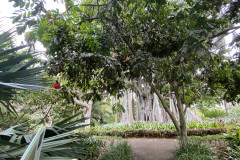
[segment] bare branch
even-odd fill
[[[211,39],[214,38],[218,37],[224,34],[227,34],[229,32],[227,31],[239,29],[240,27],[240,26],[235,26],[237,27],[233,27],[223,30],[223,31],[218,33],[218,34],[212,36]]]
[[[89,104],[86,103],[86,102],[79,100],[75,97],[73,99],[75,104],[80,105],[84,107],[89,108]]]
[[[79,6],[86,6],[95,7],[106,6],[108,4],[100,4],[102,5],[98,4],[82,4]]]
[[[211,39],[212,39],[220,36],[226,34],[230,34],[228,32],[232,30],[240,29],[240,26],[235,26],[237,27],[231,27],[224,30],[216,34],[211,36],[211,37],[208,38]],[[204,39],[199,42],[203,42],[206,40]]]

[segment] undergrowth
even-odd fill
[[[180,148],[175,151],[174,154],[174,160],[216,160],[217,158],[216,153],[209,147],[205,145],[201,144],[201,142],[199,141],[189,141],[189,144],[185,147]]]
[[[111,145],[109,150],[99,157],[98,160],[133,160],[133,158],[134,158],[132,149],[128,143],[126,142],[121,142],[115,145]]]
[[[119,130],[123,131],[130,130],[137,130],[141,129],[156,130],[175,130],[175,128],[173,124],[171,123],[166,123],[164,124],[160,123],[156,123],[146,122],[148,123],[142,122],[136,122],[131,125],[122,123],[116,124],[107,124],[107,125],[91,127],[87,128],[87,130],[94,131],[102,131]],[[188,122],[187,125],[187,129],[198,129],[213,128],[230,127],[234,127],[239,125],[239,122],[235,123],[237,124],[232,124],[231,122],[227,123],[223,122],[214,121],[212,122]]]

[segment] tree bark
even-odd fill
[[[134,96],[135,98],[134,94],[135,95],[133,91],[132,93],[132,108],[133,118],[134,122],[136,119],[135,108],[134,101]]]
[[[156,94],[161,102],[165,111],[167,112],[171,119],[178,133],[180,133],[180,127],[176,118],[170,110],[169,107],[165,101],[164,97],[163,97],[157,88],[151,83],[150,84],[152,89]]]
[[[223,104],[226,112],[226,115],[230,114],[228,112],[228,108],[227,104],[225,100],[223,100]]]
[[[115,123],[118,123],[118,111],[117,98],[117,94],[115,97],[115,108],[116,106],[115,111]]]
[[[125,112],[122,113],[121,123],[122,122],[125,123],[123,122],[128,122],[129,121],[128,110],[128,95],[126,91],[124,91],[123,103],[123,107],[125,111]]]
[[[128,90],[128,102],[129,116],[129,123],[132,124],[133,122],[133,113],[132,100],[132,91],[130,90]]]
[[[85,124],[89,124],[90,126],[91,113],[93,101],[91,100],[87,102],[85,101],[79,100],[76,98],[74,98],[74,102],[75,104],[83,106],[85,110],[83,112],[84,118],[88,118],[85,120]]]
[[[181,101],[179,93],[179,89],[177,85],[178,84],[174,84],[174,89],[177,102],[178,112],[179,112],[180,128],[179,134],[180,138],[180,144],[183,148],[184,147],[186,146],[188,142],[187,135],[186,120],[184,114],[183,106]]]

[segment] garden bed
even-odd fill
[[[137,130],[108,130],[98,131],[100,130],[95,131],[91,130],[85,131],[80,131],[80,133],[83,133],[88,135],[103,136],[117,136],[125,138],[130,138],[134,137],[138,138],[140,137],[153,138],[174,138],[178,135],[176,130],[152,130],[144,129],[141,129]],[[202,129],[204,128],[198,129],[188,129],[188,136],[197,136],[214,135],[224,133],[228,132],[227,131],[227,129],[233,130],[236,128],[234,127],[230,128],[226,127],[223,127],[219,128],[210,128]]]

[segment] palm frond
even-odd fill
[[[72,119],[68,119],[58,123],[57,122],[58,126],[53,126],[46,129],[44,138],[42,142],[41,156],[41,160],[61,159],[65,158],[66,159],[70,159],[76,158],[85,159],[86,156],[88,156],[87,148],[91,146],[84,141],[89,137],[83,134],[75,133],[71,132],[73,128],[79,128],[85,126],[80,122],[84,119],[78,119],[71,122],[75,116],[74,115]],[[0,148],[3,147],[4,149],[0,151],[0,157],[4,160],[19,159],[23,154],[26,150],[28,146],[31,142],[35,135],[36,134],[29,134],[21,131],[22,125],[18,125],[10,128],[0,133]],[[64,128],[60,127],[64,125]]]
[[[37,62],[26,45],[14,47],[12,42],[12,38],[16,35],[16,32],[11,29],[8,31],[0,33],[0,101],[10,102],[8,101],[12,99],[14,94],[16,94],[18,89],[23,90],[38,91],[44,89],[46,85],[48,85],[46,77],[44,79],[42,74],[44,71],[44,67],[32,67]],[[15,109],[8,105],[3,105],[13,114]]]

